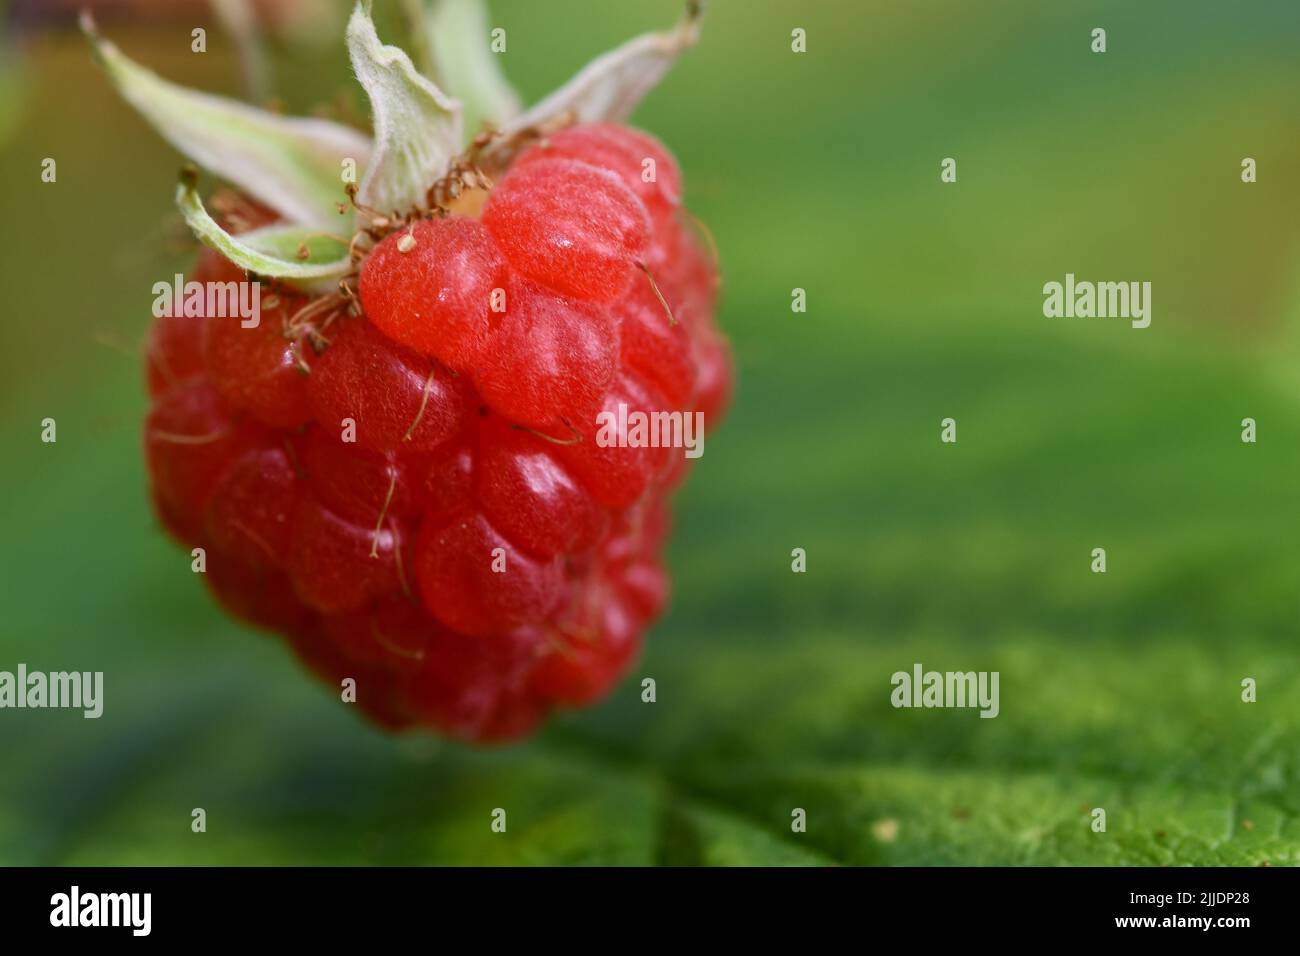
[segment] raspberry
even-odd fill
[[[608,525],[608,516],[568,469],[558,461],[551,444],[510,425],[497,417],[481,426],[474,492],[485,516],[522,549],[537,557],[550,558],[563,553],[583,553],[601,541]]]
[[[671,227],[670,219],[679,207],[681,198],[681,174],[674,159],[657,139],[641,131],[613,124],[594,123],[570,127],[550,136],[536,147],[522,154],[516,162],[516,166],[547,158],[566,158],[597,166],[615,174],[643,203],[653,219],[657,230]]]
[[[342,435],[350,428],[355,428],[355,443],[378,452],[431,451],[461,428],[468,412],[468,395],[459,378],[445,368],[387,338],[367,320],[346,322],[312,371],[309,391],[311,408],[320,426]]]
[[[560,623],[548,652],[538,660],[530,676],[531,688],[535,695],[570,706],[585,706],[604,696],[635,658],[640,649],[643,621],[639,621],[608,578],[616,569],[590,574],[571,599],[571,609],[567,618]]]
[[[314,615],[297,600],[287,577],[279,573],[251,567],[232,557],[214,553],[209,554],[206,582],[221,606],[234,616],[254,626],[283,634],[291,640],[300,639],[309,640],[315,623]]]
[[[321,613],[330,614],[360,609],[373,600],[394,598],[405,589],[403,548],[407,544],[400,525],[391,521],[382,522],[376,527],[367,527],[339,516],[309,496],[300,502],[294,515],[294,530],[288,569],[296,592],[304,604]]]
[[[392,452],[380,453],[352,443],[345,443],[322,427],[312,425],[294,446],[311,490],[323,504],[344,518],[369,526],[377,524],[385,514],[398,518],[412,517],[421,510],[417,496],[429,462],[422,456],[400,456]]]
[[[416,546],[415,569],[422,597],[431,614],[446,626],[470,635],[485,635],[544,620],[558,600],[563,571],[558,559],[542,560],[529,557],[508,540],[479,513],[467,510],[440,527],[431,524],[425,527]]]
[[[634,266],[643,258],[649,241],[650,221],[644,205],[612,171],[572,160],[544,158],[515,168],[493,192],[483,212],[483,221],[514,270],[540,284],[579,299],[606,302],[618,297],[631,283]]]
[[[506,289],[508,273],[503,259],[481,222],[454,216],[446,219],[417,221],[408,229],[391,234],[374,248],[361,275],[360,294],[363,307],[381,331],[394,340],[433,357],[454,370],[469,371],[476,366],[491,330],[490,315],[493,292]]]
[[[241,425],[210,385],[201,380],[191,380],[174,386],[157,397],[146,421],[144,439],[147,464],[151,475],[153,496],[168,526],[184,542],[196,540],[205,505],[225,466],[265,438],[254,429]]]
[[[443,629],[425,643],[422,659],[410,671],[407,687],[415,715],[452,735],[485,741],[508,739],[531,731],[546,713],[546,701],[531,693],[527,683],[544,637],[539,630],[519,629],[488,637],[469,637]]]
[[[308,374],[313,351],[304,343],[305,333],[290,328],[290,316],[306,303],[300,298],[281,295],[275,308],[264,310],[256,327],[245,327],[238,317],[213,317],[206,322],[205,361],[210,381],[228,401],[268,425],[285,428],[309,422],[312,417],[308,399]]]
[[[601,411],[617,424],[614,444],[603,447],[592,439],[557,447],[557,455],[570,467],[594,498],[605,507],[616,510],[630,507],[644,496],[656,476],[665,468],[670,453],[681,454],[681,450],[649,447],[633,447],[629,442],[628,427],[632,413],[650,414],[668,407],[663,399],[629,372],[625,372],[610,387],[606,393]],[[627,415],[620,416],[620,406],[626,407]]]
[[[512,739],[533,731],[555,707],[586,706],[603,697],[625,673],[667,600],[669,582],[659,556],[668,531],[670,490],[684,477],[688,463],[679,448],[603,446],[595,440],[600,412],[627,426],[628,412],[702,411],[712,427],[728,401],[732,377],[729,350],[713,319],[716,268],[679,217],[680,173],[662,144],[635,130],[604,124],[566,128],[521,154],[488,196],[481,219],[455,214],[407,222],[379,237],[360,267],[357,308],[276,288],[257,328],[233,318],[159,319],[151,337],[147,378],[153,404],[144,430],[156,511],[174,538],[208,549],[207,582],[223,607],[247,623],[284,634],[305,665],[330,683],[353,678],[360,707],[384,728],[424,726],[480,743]],[[203,253],[193,278],[235,282],[243,273],[214,253]],[[646,159],[654,160],[656,181],[641,178]]]
[[[697,384],[697,372],[692,341],[686,326],[679,321],[671,322],[665,321],[664,307],[648,283],[635,284],[612,308],[611,312],[617,324],[620,340],[620,359],[623,366],[657,388],[670,408],[691,408]]]
[[[570,706],[583,706],[591,704],[607,694],[640,650],[641,629],[617,598],[607,598],[597,632],[577,635],[564,635],[555,647],[539,660],[531,675],[531,691],[538,696]]]
[[[305,667],[329,684],[345,681],[361,710],[385,729],[425,727],[472,741],[501,742],[531,733],[558,707],[588,705],[606,694],[627,671],[667,600],[670,581],[660,558],[670,525],[670,499],[694,460],[659,440],[716,424],[731,397],[730,349],[715,322],[718,264],[686,226],[681,169],[661,141],[620,123],[700,34],[702,4],[691,1],[678,24],[611,49],[528,110],[474,44],[483,42],[479,16],[448,16],[438,3],[413,5],[415,34],[443,38],[424,52],[430,80],[402,50],[382,42],[367,4],[355,4],[345,35],[352,70],[369,99],[373,135],[326,119],[296,120],[160,80],[98,34],[89,12],[79,21],[109,78],[147,121],[190,159],[175,192],[178,209],[204,246],[190,277],[205,294],[185,290],[183,315],[159,317],[149,334],[145,379],[151,405],[142,431],[150,498],[164,530],[190,550],[218,604],[243,622],[280,634]],[[197,166],[231,186],[202,198]],[[264,294],[252,313],[243,282]]]
[[[474,471],[474,453],[468,438],[449,441],[430,456],[419,491],[420,500],[423,506],[423,521],[435,524],[448,518],[470,500]]]
[[[551,431],[562,423],[574,424],[592,421],[618,364],[618,337],[611,315],[587,303],[565,299],[522,280],[512,285],[509,314],[494,337],[475,381],[486,404],[513,422]]]
[[[696,408],[703,413],[706,422],[714,426],[721,420],[730,401],[733,378],[730,350],[726,341],[711,323],[698,332],[695,342],[695,361],[698,371],[696,383],[697,391]]]
[[[148,391],[152,397],[170,386],[202,375],[205,369],[204,355],[207,324],[183,315],[164,315],[158,319],[151,330],[148,342],[146,370]],[[212,250],[205,248],[200,254],[191,278],[198,282],[219,282],[240,281],[245,277],[242,271]]]
[[[291,538],[293,512],[300,493],[300,482],[285,451],[278,447],[246,452],[228,466],[209,497],[204,510],[204,527],[208,538],[217,549],[249,567],[283,569],[287,564]]]

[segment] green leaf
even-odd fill
[[[460,148],[460,106],[416,70],[407,54],[397,47],[381,44],[366,4],[358,3],[347,26],[347,44],[353,68],[372,105],[375,151],[357,195],[361,203],[387,213],[404,213],[423,206],[428,189],[443,175]]]
[[[567,115],[575,122],[621,121],[627,118],[646,95],[656,87],[679,56],[698,41],[702,14],[702,2],[690,0],[685,14],[672,30],[643,34],[594,59],[564,85],[503,126],[501,143],[508,143],[511,136],[529,128],[544,127]]]
[[[351,270],[348,238],[302,226],[272,226],[235,236],[225,231],[207,212],[191,178],[185,177],[177,188],[177,203],[187,223],[198,238],[241,267],[260,276],[283,279],[307,287],[328,287]]]
[[[737,638],[717,637],[718,649],[654,667],[659,683],[696,707],[681,719],[658,717],[649,759],[670,764],[681,793],[828,860],[851,865],[1247,865],[1300,863],[1297,791],[1300,773],[1288,732],[1300,718],[1296,667],[1255,642],[1225,650],[1181,634],[1138,645],[1123,642],[1055,647],[1048,635],[1006,636],[987,643],[925,634],[855,641],[810,634],[797,647],[759,646],[743,651]],[[970,710],[896,709],[889,704],[890,674],[919,660],[936,669],[1000,671],[1001,714],[986,721]],[[1250,672],[1276,696],[1266,712],[1240,701],[1237,675]],[[792,808],[805,809],[808,832],[795,838],[789,827]],[[1091,810],[1106,810],[1106,832],[1093,832]],[[728,725],[726,714],[746,714],[745,725]]]
[[[333,229],[339,220],[335,205],[344,198],[343,161],[352,160],[359,170],[367,164],[372,149],[366,137],[350,128],[321,119],[287,118],[230,99],[185,88],[165,80],[129,59],[114,44],[98,35],[90,15],[83,15],[81,26],[97,52],[98,58],[121,95],[175,148],[206,170],[231,183],[295,223]]]
[[[487,5],[481,0],[406,0],[405,5],[421,55],[423,71],[460,102],[463,112],[462,120],[465,141],[471,139],[486,122],[498,129],[522,110],[519,97],[500,69],[500,55],[490,50]]]

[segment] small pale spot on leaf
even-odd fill
[[[897,838],[899,828],[899,824],[897,820],[892,818],[884,818],[873,823],[871,828],[873,834],[877,840],[883,843],[893,843]]]

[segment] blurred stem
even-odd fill
[[[215,15],[225,31],[234,41],[239,59],[245,94],[249,101],[258,104],[265,104],[271,97],[270,69],[262,33],[251,0],[210,0]]]

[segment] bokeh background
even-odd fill
[[[279,643],[227,620],[150,517],[140,458],[141,352],[155,281],[185,267],[192,250],[170,202],[179,158],[115,97],[56,3],[11,3],[0,65],[3,315],[0,319],[0,668],[104,670],[106,713],[0,711],[0,864],[1294,864],[1300,860],[1300,6],[1290,0],[1128,2],[714,0],[701,41],[635,117],[668,143],[685,167],[688,203],[716,234],[726,275],[722,319],[739,357],[738,399],[681,496],[670,558],[675,600],[632,677],[602,706],[561,718],[528,744],[489,751],[374,731],[303,674]],[[509,30],[508,74],[535,99],[604,48],[677,17],[676,0],[597,4],[573,0],[495,0],[492,22]],[[135,2],[136,20],[101,13],[102,28],[132,56],[187,85],[238,94],[235,51],[197,5]],[[272,43],[273,77],[286,110],[365,111],[340,40],[347,4],[323,0],[313,20]],[[1001,714],[890,708],[890,675],[919,661],[933,670],[1000,670]],[[1153,282],[1153,324],[1043,318],[1041,286],[1064,276]],[[189,53],[189,29],[208,23],[209,53]],[[389,1],[377,2],[385,37],[400,40]],[[657,678],[658,703],[640,703],[639,677]],[[939,183],[939,161],[958,158],[958,184]],[[489,832],[492,808],[508,808],[508,834]],[[957,419],[959,443],[940,444],[939,421]],[[1108,53],[1089,52],[1092,27],[1108,29]],[[1092,548],[1107,548],[1109,572],[1089,573]],[[207,809],[208,833],[190,833],[190,808]],[[38,440],[45,416],[58,419],[58,444]],[[1244,156],[1258,160],[1259,183],[1239,181]],[[1258,680],[1258,703],[1240,702],[1241,678]],[[1239,441],[1245,416],[1259,421],[1258,444]],[[790,52],[791,28],[807,29],[808,53]],[[58,183],[39,182],[45,156],[58,159]],[[790,573],[793,547],[807,549],[808,573]],[[1090,808],[1107,809],[1107,833],[1090,831]],[[792,288],[807,289],[807,314],[791,314]],[[794,807],[807,810],[807,833],[790,832]]]

